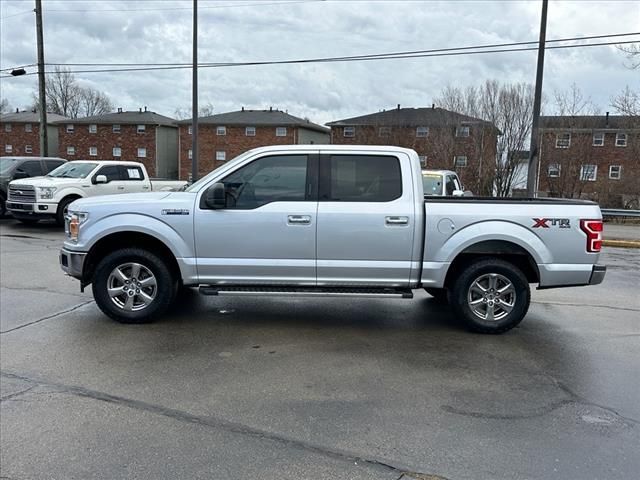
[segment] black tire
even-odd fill
[[[521,322],[528,310],[530,302],[530,290],[528,281],[520,269],[508,262],[495,258],[488,257],[477,260],[462,270],[451,289],[450,302],[453,309],[457,316],[469,330],[480,333],[491,334],[498,334],[503,333],[513,328]],[[493,290],[489,288],[491,282],[495,282]],[[480,287],[487,287],[486,291],[482,293]],[[505,289],[508,281],[512,288]],[[483,318],[482,308],[486,309]],[[504,289],[502,297],[498,294]],[[495,319],[490,319],[493,314]]]
[[[58,208],[56,214],[56,224],[59,226],[64,226],[65,222],[65,217],[69,204],[78,199],[78,197],[72,197],[70,198],[65,198],[58,204]]]
[[[4,196],[5,195],[0,195],[0,218],[4,218],[7,212],[6,209],[6,200]]]
[[[37,224],[39,221],[39,219],[35,218],[28,218],[21,217],[17,218],[18,221],[26,225],[31,226]]]
[[[175,297],[177,282],[164,260],[153,253],[143,249],[135,248],[127,248],[112,252],[97,264],[93,279],[92,286],[94,298],[99,308],[109,317],[121,323],[132,324],[150,323],[160,317],[169,307]],[[128,295],[124,293],[114,299],[109,294],[108,289],[111,275],[117,267],[133,263],[138,264],[151,273],[155,277],[156,285],[153,296],[153,300],[138,310],[125,310],[124,306],[117,306],[117,302],[124,303],[128,296],[132,297],[132,302],[141,297],[134,293]],[[138,293],[142,289],[150,287],[138,286]],[[136,288],[130,284],[128,288]],[[152,291],[147,290],[150,297]]]
[[[425,291],[434,298],[434,300],[440,303],[448,303],[448,290],[444,288],[437,288],[425,287]]]

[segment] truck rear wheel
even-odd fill
[[[174,299],[176,282],[165,262],[155,254],[143,249],[129,248],[115,251],[107,256],[99,262],[96,268],[92,284],[94,298],[98,306],[106,315],[121,323],[148,323],[154,321],[165,312]]]
[[[485,258],[476,261],[464,269],[452,286],[450,299],[452,308],[468,329],[477,333],[498,334],[503,333],[513,328],[521,322],[528,310],[530,302],[530,290],[528,281],[520,269],[508,262],[495,258]]]

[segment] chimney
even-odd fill
[[[245,110],[244,106],[242,106],[241,111],[244,112]]]
[[[609,113],[607,110],[606,115],[606,126],[608,129],[609,125]]]
[[[397,104],[397,110],[400,110],[401,105],[399,104]]]
[[[273,107],[271,105],[269,111],[272,112],[273,111]]]
[[[117,113],[122,113],[122,109],[123,108],[119,107],[118,106]]]
[[[144,106],[144,112],[147,112],[147,106]]]
[[[19,108],[16,108],[16,112],[14,113],[19,113]]]
[[[435,109],[435,103],[432,103],[432,109]]]
[[[139,113],[142,113],[142,109],[141,106],[139,109]]]

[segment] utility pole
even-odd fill
[[[192,182],[197,181],[198,177],[198,96],[197,45],[198,24],[197,21],[197,0],[193,0],[193,63],[192,96]]]
[[[537,196],[537,181],[539,157],[538,153],[538,135],[542,88],[546,34],[547,14],[548,0],[542,0],[542,9],[539,40],[537,66],[533,113],[533,117],[529,155],[527,186],[527,197],[533,197]]]
[[[46,93],[45,86],[43,32],[42,11],[42,4],[41,0],[35,0],[36,29],[37,31],[37,62],[38,72],[39,94],[39,133],[40,155],[45,157],[49,155],[48,148],[47,116],[46,101]]]

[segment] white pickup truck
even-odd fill
[[[80,198],[107,195],[156,191],[177,191],[186,187],[187,181],[150,179],[144,165],[138,162],[124,161],[74,161],[63,164],[45,176],[11,181],[9,185],[6,207],[15,218],[25,223],[36,223],[41,219],[54,218],[60,226],[64,225],[64,219],[69,204]]]
[[[502,333],[514,327],[524,318],[530,303],[530,283],[546,288],[599,284],[604,279],[606,267],[597,263],[602,242],[602,217],[598,205],[588,201],[557,199],[503,199],[424,195],[419,156],[412,150],[387,146],[299,145],[266,147],[252,150],[221,166],[182,192],[122,195],[110,203],[100,199],[79,199],[70,205],[66,226],[67,238],[59,256],[62,270],[80,280],[82,289],[91,283],[98,308],[121,323],[140,323],[155,320],[169,307],[181,286],[199,286],[201,293],[209,295],[285,295],[411,297],[419,287],[450,302],[456,316],[472,330],[485,333]]]
[[[462,184],[456,172],[448,170],[423,170],[422,173],[424,195],[437,196],[465,196]]]

